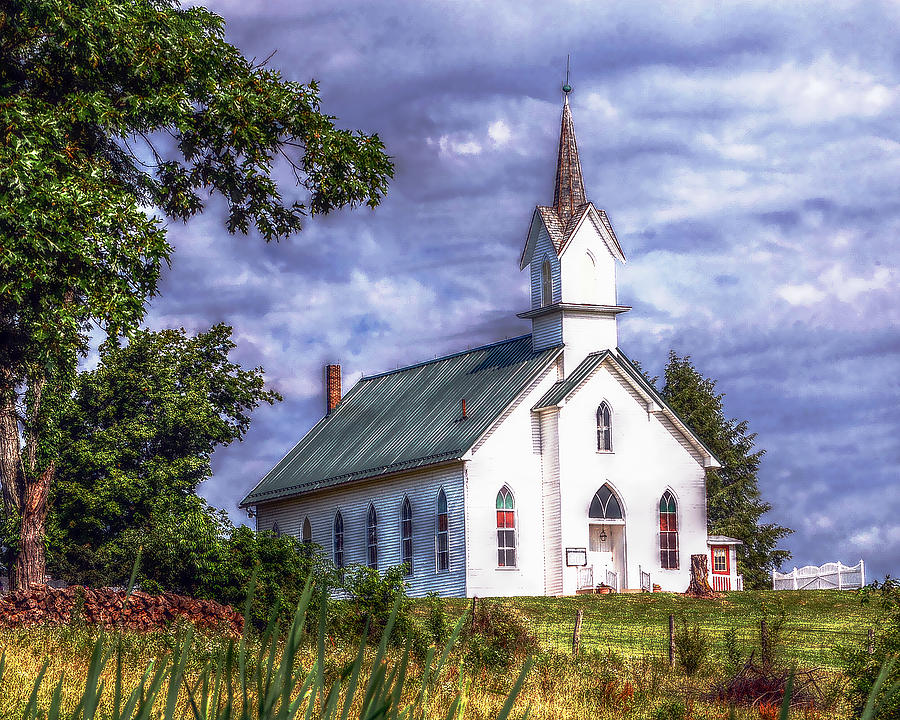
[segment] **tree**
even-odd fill
[[[269,242],[299,231],[304,217],[346,206],[379,204],[393,170],[379,137],[338,129],[332,117],[321,113],[317,85],[285,81],[277,72],[248,60],[224,39],[223,19],[200,7],[182,8],[176,0],[11,0],[0,7],[0,271],[0,464],[5,526],[13,528],[10,576],[15,588],[43,581],[45,561],[44,526],[57,458],[57,410],[73,388],[78,356],[85,352],[87,331],[95,323],[113,337],[133,331],[142,319],[146,300],[155,294],[161,265],[170,258],[165,219],[185,221],[204,210],[207,197],[215,193],[223,197],[228,232],[256,232]],[[306,202],[284,197],[274,177],[282,167],[292,172],[297,185],[310,195]]]
[[[143,579],[164,587],[185,590],[203,585],[202,572],[214,568],[217,539],[231,528],[228,522],[195,495],[198,486],[212,475],[211,458],[213,451],[243,438],[250,424],[250,412],[262,402],[271,404],[281,399],[278,393],[265,389],[262,368],[247,370],[228,359],[234,347],[230,327],[219,323],[206,332],[190,337],[184,330],[138,331],[124,348],[112,339],[101,345],[98,368],[78,374],[73,399],[61,410],[58,460],[50,513],[52,564],[66,580],[88,584],[124,584],[128,578],[137,546],[156,547],[154,563],[145,566]]]
[[[761,518],[772,506],[762,500],[757,478],[760,462],[765,450],[754,450],[756,433],[748,433],[748,422],[725,418],[723,402],[724,395],[716,393],[716,382],[703,377],[693,365],[689,356],[681,357],[671,351],[665,371],[665,384],[661,392],[664,399],[704,442],[721,464],[721,468],[707,470],[707,496],[708,528],[711,533],[727,535],[742,540],[744,545],[739,549],[745,583],[748,588],[768,588],[772,570],[790,558],[790,552],[777,548],[778,541],[793,531],[776,524],[761,522]]]

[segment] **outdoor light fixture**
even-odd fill
[[[599,537],[600,542],[606,542],[607,538],[607,534],[605,530],[606,529],[601,529],[601,531]]]

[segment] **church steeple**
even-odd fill
[[[586,203],[586,197],[571,111],[568,102],[568,95],[571,90],[570,86],[566,85],[565,100],[562,116],[558,154],[558,160],[553,205],[564,227],[582,204]]]

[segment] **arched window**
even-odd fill
[[[343,568],[345,564],[344,559],[344,524],[341,512],[339,510],[335,515],[333,525],[333,562],[337,568]]]
[[[661,498],[659,506],[660,528],[660,552],[661,568],[666,569],[678,569],[679,564],[677,520],[677,504],[673,494],[667,490]]]
[[[311,526],[308,516],[304,520],[302,527],[301,539],[302,543],[307,545],[312,543],[312,535]]]
[[[516,523],[514,498],[509,488],[505,485],[499,492],[496,499],[497,533],[498,551],[498,567],[516,567]]]
[[[542,278],[541,289],[542,287],[541,302],[541,306],[547,306],[553,304],[553,293],[552,268],[549,259],[544,259],[542,266]]]
[[[606,401],[603,401],[598,408],[596,413],[597,425],[597,446],[599,451],[608,452],[612,452],[611,414],[610,407]]]
[[[370,504],[367,512],[366,521],[366,530],[367,564],[369,568],[378,569],[377,533],[377,515],[373,504]]]
[[[436,530],[435,540],[436,562],[436,571],[445,571],[449,570],[450,561],[449,546],[449,521],[448,504],[446,494],[443,488],[440,488],[437,499]]]
[[[619,520],[623,519],[623,514],[620,502],[608,484],[604,484],[594,495],[589,510],[589,518],[602,519]]]
[[[413,520],[411,504],[408,497],[404,497],[401,507],[400,520],[400,529],[401,545],[400,550],[401,562],[405,567],[405,573],[410,577],[413,573]]]

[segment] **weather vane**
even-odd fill
[[[573,90],[569,83],[569,73],[570,55],[567,54],[566,79],[565,83],[562,88],[563,92],[567,95]]]

